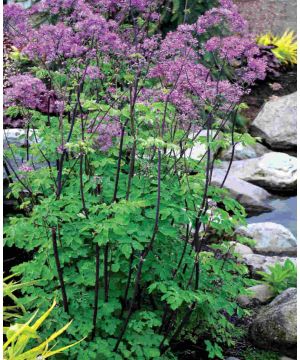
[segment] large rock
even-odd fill
[[[251,238],[256,241],[255,250],[258,254],[275,255],[297,255],[297,243],[296,239],[292,233],[285,227],[283,225],[271,222],[263,222],[261,223],[255,223],[240,227],[236,231],[237,234]]]
[[[270,152],[258,158],[237,161],[233,161],[230,171],[231,175],[259,186],[261,186],[268,190],[280,192],[295,192],[297,184],[297,158],[281,152]],[[221,163],[221,168],[228,168],[228,162]]]
[[[233,160],[242,160],[259,157],[270,151],[268,148],[261,144],[257,142],[256,144],[252,145],[244,145],[241,143],[236,144],[234,150]],[[232,156],[232,146],[230,146],[230,148],[226,150],[223,150],[220,154],[219,158],[226,161],[230,161]]]
[[[297,336],[297,291],[294,287],[286,290],[278,296],[268,305],[263,307],[257,315],[249,329],[250,336],[255,345],[264,349],[277,350],[288,356],[296,356]]]
[[[281,35],[287,29],[297,31],[297,0],[233,0],[238,5],[238,9],[241,15],[247,20],[250,32],[257,35],[264,34],[271,31],[277,35]]]
[[[10,146],[8,145],[14,145],[18,147],[26,147],[26,136],[27,130],[25,129],[20,129],[17,128],[13,129],[7,129],[3,130],[3,144],[6,149]],[[32,142],[32,138],[34,134],[33,130],[29,130],[28,136],[29,140],[29,144],[33,143]]]
[[[249,267],[251,271],[254,276],[259,271],[263,271],[269,273],[270,273],[269,267],[275,265],[275,263],[279,263],[279,264],[283,265],[286,260],[289,259],[296,265],[297,265],[297,259],[293,257],[277,256],[267,256],[256,254],[248,254],[243,256],[243,262]]]
[[[259,284],[246,289],[249,291],[249,295],[240,295],[237,299],[239,305],[243,307],[247,307],[251,305],[260,304],[264,304],[270,301],[274,296],[274,292],[273,292],[271,287],[266,284]]]
[[[296,93],[277,98],[277,99],[268,101],[255,119],[250,128],[251,133],[264,139],[267,144],[273,149],[278,150],[284,150],[295,149],[297,145],[297,93]]]
[[[237,177],[232,175],[230,172],[225,182],[224,187],[226,189],[230,192],[232,196],[244,206],[248,214],[252,215],[270,211],[273,209],[268,203],[269,198],[270,200],[271,195],[265,190],[248,182],[242,180]],[[212,185],[220,186],[222,183],[227,171],[219,169],[214,169],[212,179]]]

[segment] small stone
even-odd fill
[[[269,84],[269,85],[273,91],[278,91],[282,89],[283,88],[281,84],[276,82],[272,83]]]
[[[198,135],[195,140],[195,144],[192,148],[187,150],[186,152],[186,156],[196,161],[201,159],[207,152],[206,140],[207,136],[207,130],[202,130]],[[220,132],[218,135],[216,130],[214,130],[209,133],[212,138],[216,137],[216,140],[220,140],[221,137],[222,139],[222,135]],[[192,134],[188,136],[190,139],[194,139],[195,135],[196,134]],[[211,152],[213,153],[219,149],[215,149],[215,150]]]
[[[237,254],[242,256],[250,254],[253,254],[253,250],[250,247],[243,244],[237,242],[231,241],[230,243],[232,246],[232,251]]]
[[[270,301],[274,296],[274,294],[271,288],[271,287],[266,284],[259,284],[246,289],[251,293],[248,295],[240,295],[237,299],[237,300],[240,305],[240,306],[245,307],[252,305],[257,300],[260,304],[264,304]]]

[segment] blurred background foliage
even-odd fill
[[[161,29],[163,33],[167,33],[168,31],[173,30],[179,25],[183,23],[194,23],[200,15],[209,9],[217,5],[218,1],[216,0],[166,0],[162,6],[161,19]]]
[[[183,23],[192,23],[196,21],[198,17],[202,14],[207,10],[217,5],[218,1],[216,0],[163,0],[161,8],[161,18],[160,27],[163,33],[167,33],[168,31],[173,30],[179,25]],[[11,3],[19,3],[27,8],[41,0],[4,0],[3,2],[4,4]]]

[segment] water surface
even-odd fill
[[[275,209],[272,212],[260,214],[260,215],[248,217],[246,221],[250,224],[260,222],[272,222],[284,225],[287,228],[297,237],[297,196],[292,197],[277,197],[270,201],[270,205]]]

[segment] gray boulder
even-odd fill
[[[297,93],[295,93],[271,100],[266,103],[252,124],[250,128],[252,135],[261,137],[272,149],[279,150],[285,150],[294,149],[297,145]]]
[[[264,349],[276,350],[287,356],[296,356],[297,336],[297,290],[294,288],[289,288],[275,298],[270,304],[265,306],[260,310],[249,329],[249,333],[252,340],[255,345]]]
[[[297,32],[297,0],[233,0],[238,6],[239,13],[248,21],[249,32],[253,33],[257,35],[264,34],[271,31],[277,35],[281,35],[287,29],[291,29]]]
[[[234,153],[233,160],[242,160],[259,157],[270,151],[268,148],[261,144],[257,142],[256,144],[252,145],[244,145],[241,143],[236,144],[234,149]],[[230,148],[226,150],[223,150],[220,154],[220,159],[227,161],[231,161],[232,151],[232,146],[230,146]]]
[[[243,244],[237,242],[231,241],[230,244],[232,248],[232,252],[237,255],[239,256],[250,255],[248,254],[253,254],[253,250],[250,247]]]
[[[252,215],[270,211],[273,209],[268,203],[268,201],[272,196],[265,190],[248,182],[244,181],[233,175],[232,175],[230,171],[223,187],[228,190],[233,197],[243,205],[248,213]],[[212,185],[219,186],[221,185],[227,171],[219,169],[214,169],[212,179]]]
[[[297,243],[296,239],[292,233],[285,227],[283,225],[271,222],[263,222],[261,223],[255,223],[240,227],[236,231],[237,234],[251,238],[256,241],[255,250],[258,254],[273,255],[285,255],[292,256],[297,254]]]
[[[297,259],[293,257],[277,256],[267,256],[256,254],[248,254],[243,256],[243,261],[250,269],[254,276],[258,271],[263,271],[269,273],[270,273],[269,267],[275,265],[275,263],[280,263],[282,266],[286,260],[289,259],[296,265],[297,265]]]
[[[296,190],[297,182],[297,158],[284,153],[276,152],[270,152],[258,158],[237,161],[233,161],[230,171],[230,174],[241,179],[262,187],[268,190],[283,192],[293,192]],[[223,169],[228,167],[228,163],[224,162],[221,166]]]

